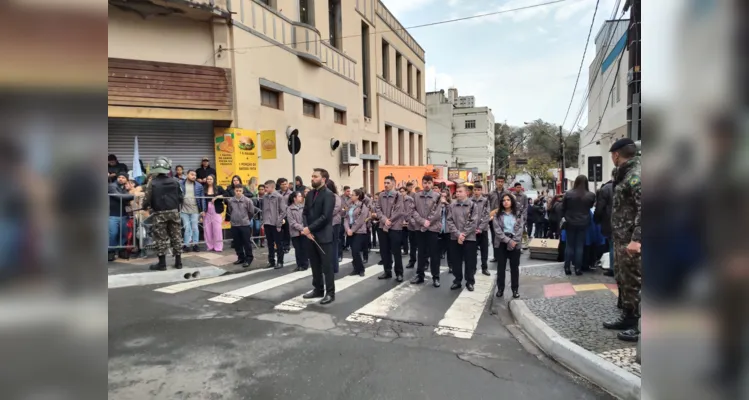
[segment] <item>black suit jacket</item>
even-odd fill
[[[332,222],[335,205],[335,195],[324,187],[319,190],[312,190],[306,195],[303,216],[307,222],[307,226],[319,244],[333,243],[333,233]]]

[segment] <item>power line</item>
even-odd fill
[[[565,125],[567,119],[573,103],[576,91],[579,81],[587,52],[587,50],[595,21],[600,2],[600,0],[597,0],[595,6],[593,15],[586,40],[580,64],[575,83],[573,89],[571,98],[564,118],[561,126]]]
[[[508,13],[541,7],[551,5],[568,1],[569,0],[555,0],[538,4],[491,12],[470,16],[432,22],[401,28],[403,29],[380,30],[369,33],[372,35],[389,32],[406,31],[408,30],[457,22],[481,18]],[[231,51],[264,48],[290,45],[294,43],[277,43],[279,44],[274,44],[237,48],[228,48],[222,50]],[[318,39],[306,40],[308,41],[294,42],[298,44],[313,43],[318,41]],[[339,37],[343,39],[361,37],[361,34],[358,34]],[[324,41],[330,42],[329,39],[320,39],[319,41]]]

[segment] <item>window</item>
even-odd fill
[[[419,166],[423,166],[424,165],[423,154],[423,135],[419,135],[418,138],[418,150],[419,154],[418,156],[419,162]]]
[[[281,104],[282,93],[265,88],[261,87],[260,92],[261,90],[261,105],[268,107],[277,109],[281,109],[282,103]]]
[[[399,165],[406,165],[405,160],[404,149],[405,133],[403,129],[398,129],[398,137],[399,159]]]
[[[412,79],[412,64],[409,62],[407,62],[407,71],[406,69],[407,75],[407,86],[406,90],[408,94],[412,95],[413,84]]]
[[[300,11],[299,21],[306,24],[313,26],[315,25],[314,20],[314,0],[299,0],[299,13]]]
[[[382,75],[385,80],[389,81],[390,77],[389,69],[390,65],[389,60],[390,48],[388,43],[383,39],[382,44]]]
[[[465,129],[475,129],[476,127],[476,120],[465,120]]]
[[[339,124],[346,125],[346,112],[341,110],[335,109],[334,110],[334,122]]]
[[[385,165],[392,165],[391,149],[392,145],[392,127],[387,125],[385,127]]]
[[[329,42],[331,45],[339,50],[343,50],[341,38],[342,34],[342,23],[341,0],[329,0]]]
[[[401,90],[403,85],[402,80],[402,57],[400,53],[396,52],[396,84]]]
[[[416,96],[417,100],[421,101],[421,91],[422,93],[421,84],[421,72],[417,68],[416,73]]]
[[[319,112],[318,114],[319,104],[308,100],[303,100],[303,115],[311,117],[318,118],[319,114]]]
[[[276,0],[260,0],[260,2],[264,4],[270,8],[275,9],[276,9]]]
[[[413,132],[409,132],[409,165],[415,165],[415,145],[414,134]]]
[[[363,99],[363,109],[365,117],[371,118],[372,114],[371,109],[370,82],[370,64],[369,60],[370,52],[370,41],[369,26],[366,22],[362,21],[361,26],[362,52],[362,63],[363,75],[362,79]]]

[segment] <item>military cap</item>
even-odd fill
[[[609,152],[614,152],[619,150],[628,145],[635,145],[635,143],[632,139],[628,138],[622,138],[618,140],[611,146]]]

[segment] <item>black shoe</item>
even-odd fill
[[[198,245],[193,245],[192,250],[194,252],[199,252],[200,250]]]
[[[474,291],[474,284],[468,283],[466,285],[466,289],[471,292]]]
[[[242,265],[243,268],[247,268],[250,267],[251,263],[251,261],[247,262],[244,262]]]
[[[451,274],[453,273],[453,271],[452,267],[449,267],[448,269],[448,273]]]
[[[363,257],[363,263],[366,263],[364,264],[368,263],[368,257]]]
[[[379,260],[381,261],[378,261],[377,265],[384,265],[384,261],[383,260]]]
[[[418,276],[414,276],[410,281],[411,284],[423,284],[425,281],[424,277],[420,277],[417,275]]]
[[[113,252],[109,252],[108,255],[108,262],[113,262],[115,259],[115,253]]]
[[[400,283],[401,281],[402,283],[404,279],[403,275],[396,275],[396,281]]]
[[[413,269],[415,267],[415,263],[409,262],[406,266],[405,268],[408,269]]]
[[[237,265],[244,264],[244,260],[238,260],[240,259],[236,260],[236,261],[232,263],[235,265]]]
[[[629,329],[624,331],[617,334],[617,338],[623,341],[632,342],[637,342],[639,339],[640,333],[638,329],[636,328],[632,328],[634,329]]]
[[[286,248],[284,250],[284,254],[288,254],[290,251],[290,249]]]
[[[614,272],[610,269],[607,270],[603,273],[605,276],[614,277]]]
[[[312,290],[306,293],[302,296],[304,299],[321,298],[325,297],[325,294],[322,292],[318,292],[314,290]]]
[[[461,283],[453,283],[450,288],[452,290],[456,290],[461,288],[462,287]]]
[[[274,268],[276,267],[276,263],[274,262],[270,262],[265,268],[265,269],[269,269]]]
[[[583,271],[579,268],[575,267],[575,274],[576,276],[580,276],[583,275]]]
[[[189,253],[191,251],[189,247],[187,246],[183,246],[182,248],[182,252],[185,253]]]
[[[338,259],[338,263],[342,263],[343,261],[343,257],[339,257]]]
[[[569,266],[565,266],[564,269],[564,270],[565,275],[569,275],[568,276],[572,274],[571,270]]]
[[[495,258],[493,258],[489,261],[492,262],[497,262],[497,259]]]
[[[439,288],[441,286],[440,279],[438,277],[434,277],[433,280],[433,285],[435,288]]]
[[[490,276],[491,275],[488,269],[488,266],[487,268],[483,268],[482,270],[482,274],[486,276]]]
[[[503,297],[503,294],[504,290],[502,289],[498,289],[496,295],[496,297],[501,298]]]
[[[364,277],[365,276],[365,272],[363,270],[358,273],[358,274],[360,277]]]
[[[320,302],[319,304],[324,305],[331,303],[335,301],[335,294],[333,293],[327,293]]]
[[[177,269],[182,269],[183,267],[181,259],[181,255],[176,255],[175,258],[175,263],[174,267]]]
[[[151,270],[165,271],[167,269],[166,264],[166,255],[162,255],[158,257],[158,263],[152,265],[148,268]]]
[[[617,330],[625,330],[637,328],[638,322],[638,318],[633,314],[635,313],[625,311],[617,320],[603,323],[603,327],[606,329]]]
[[[378,276],[378,279],[382,280],[386,279],[390,279],[392,278],[392,274],[387,272],[383,272],[382,274]]]
[[[283,263],[279,263],[275,265],[274,268],[275,269],[282,269],[284,267]]]
[[[355,270],[354,270],[348,275],[351,276],[355,276],[359,275],[359,272]]]
[[[513,295],[512,297],[516,299],[520,297],[519,292],[517,291],[513,291]]]

